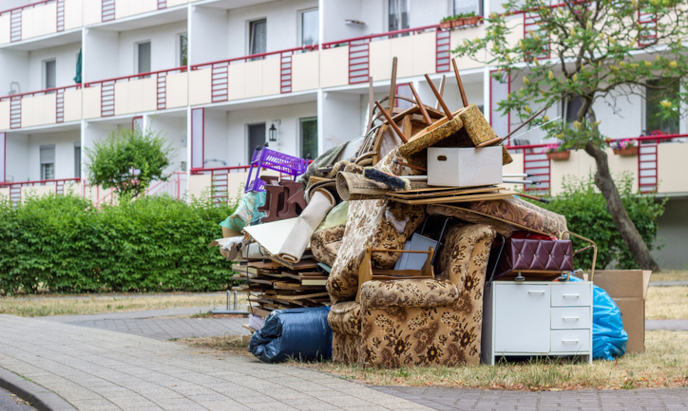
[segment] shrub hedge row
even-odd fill
[[[85,199],[73,196],[46,196],[39,198],[29,198],[22,206],[12,207],[6,200],[0,204],[0,292],[13,293],[19,290],[34,292],[40,287],[56,292],[125,291],[138,290],[143,291],[182,290],[195,291],[218,290],[228,285],[231,273],[229,263],[224,260],[216,249],[208,249],[209,242],[221,236],[220,222],[233,211],[231,207],[213,207],[207,202],[196,202],[189,204],[166,197],[149,197],[118,206],[107,206],[97,210]]]

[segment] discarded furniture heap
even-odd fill
[[[497,136],[476,105],[468,102],[455,61],[454,71],[464,107],[452,112],[443,100],[444,78],[438,88],[425,76],[437,102],[436,107],[424,104],[412,85],[413,100],[396,95],[396,62],[394,58],[389,96],[374,102],[371,77],[367,131],[362,138],[328,150],[305,168],[298,182],[251,173],[246,194],[265,191],[264,204],[255,204],[255,214],[264,213],[261,223],[242,226],[243,233],[213,242],[229,260],[234,260],[234,279],[244,280],[251,313],[249,325],[255,332],[272,310],[330,305],[328,321],[332,331],[332,358],[336,361],[390,367],[425,365],[479,364],[482,352],[488,350],[492,362],[495,355],[591,355],[591,297],[580,293],[581,283],[568,283],[568,274],[574,271],[572,246],[564,216],[555,214],[522,199],[527,196],[504,188],[502,167],[513,160],[502,144],[506,138]],[[544,308],[536,344],[531,344],[509,328],[521,305],[510,305],[511,318],[482,305],[487,292],[490,304],[523,304],[527,311]],[[550,327],[550,310],[565,319],[577,313],[580,322]],[[274,157],[265,147],[259,147],[253,159]],[[531,281],[547,281],[558,280],[529,292]],[[399,109],[395,103],[400,98],[413,104],[409,109]],[[502,288],[493,289],[496,282],[509,286],[506,297],[500,296]],[[295,162],[283,154],[278,156],[284,164]],[[596,246],[592,243],[580,251],[592,249],[596,256]],[[522,322],[537,321],[523,314]],[[594,256],[590,276],[594,275]]]

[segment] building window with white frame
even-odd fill
[[[409,4],[408,0],[388,0],[388,31],[395,31],[409,28]]]
[[[679,134],[679,114],[678,112],[680,104],[678,97],[681,83],[674,78],[663,78],[646,81],[645,122],[646,135],[659,132],[663,134]],[[675,116],[671,117],[667,117],[665,112],[661,111],[661,103],[666,101],[671,103],[671,109],[675,112]]]
[[[478,17],[483,15],[483,0],[452,0],[453,6],[453,14],[458,15],[464,13],[469,13],[474,12]]]
[[[317,8],[301,12],[301,46],[308,46],[318,44],[319,40],[319,12]]]
[[[44,89],[51,89],[56,87],[56,60],[54,59],[44,61]]]
[[[146,73],[151,72],[151,41],[143,42],[137,44],[137,74]]]
[[[55,178],[55,145],[45,145],[40,147],[40,180],[49,180]]]
[[[300,118],[300,130],[301,152],[301,157],[306,158],[313,159],[318,157],[318,142],[317,121],[317,117]]]
[[[261,19],[249,23],[249,55],[261,54],[266,52],[266,46],[267,28],[266,19]]]
[[[179,67],[187,66],[188,62],[188,33],[184,33],[179,35]]]

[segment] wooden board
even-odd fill
[[[311,258],[307,259],[302,258],[298,263],[294,263],[288,262],[277,257],[273,255],[269,257],[274,261],[294,271],[304,270],[308,270],[313,269],[317,267],[317,261]]]
[[[428,198],[441,196],[446,197],[446,196],[461,195],[483,193],[497,192],[506,189],[502,187],[491,186],[489,187],[481,187],[458,189],[448,191],[436,192],[406,193],[396,192],[392,192],[386,195],[390,197],[407,199]]]
[[[428,198],[414,199],[396,199],[394,200],[405,204],[416,205],[438,204],[451,203],[471,202],[478,201],[497,200],[511,198],[519,193],[509,191],[503,193],[466,195]]]

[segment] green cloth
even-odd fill
[[[77,61],[76,68],[76,75],[74,78],[75,83],[79,84],[82,83],[82,74],[81,76],[82,70],[82,51],[80,48],[80,50]]]

